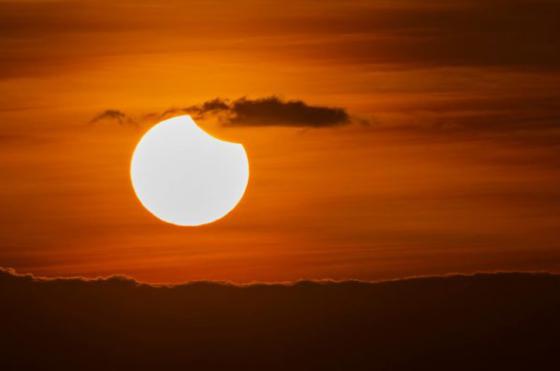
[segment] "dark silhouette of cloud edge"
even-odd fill
[[[412,278],[376,282],[354,281],[298,281],[287,283],[255,283],[240,285],[227,282],[198,281],[175,285],[154,285],[142,283],[125,276],[90,278],[46,278],[17,273],[12,269],[1,269],[0,274],[0,322],[2,326],[0,349],[3,370],[154,370],[425,370],[523,370],[546,369],[556,362],[560,346],[556,336],[560,330],[560,275],[546,273],[486,273]]]

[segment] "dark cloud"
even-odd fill
[[[214,99],[210,100],[198,105],[191,106],[184,109],[185,112],[201,118],[205,117],[208,114],[218,114],[222,112],[227,112],[231,110],[231,106],[227,100],[223,100],[219,98]]]
[[[350,122],[350,118],[345,109],[320,106],[311,106],[300,100],[292,100],[284,101],[276,97],[267,97],[253,100],[245,98],[238,99],[231,104],[230,109],[230,116],[228,119],[228,125],[267,126],[272,126],[276,125],[285,126],[308,127],[331,127],[346,124]]]
[[[560,346],[556,336],[560,328],[560,276],[547,274],[508,273],[422,278],[373,283],[354,281],[305,281],[288,284],[263,284],[237,285],[211,282],[194,282],[173,286],[155,286],[142,284],[125,277],[93,279],[41,279],[0,269],[2,335],[1,346],[3,370],[115,369],[278,370],[402,370],[545,369],[555,362]]]
[[[121,125],[130,124],[134,125],[137,122],[132,117],[123,112],[119,110],[113,109],[108,109],[98,114],[90,120],[90,123],[96,123],[105,121],[109,121],[116,122]]]
[[[210,115],[219,115],[230,112],[231,108],[229,100],[219,98],[215,98],[204,102],[203,103],[182,108],[177,108],[175,107],[167,109],[160,113],[149,113],[143,117],[148,120],[159,119],[167,117],[186,113],[197,119],[203,119]]]
[[[198,105],[186,108],[185,112],[202,117],[212,114],[222,115],[223,123],[230,126],[282,126],[305,127],[328,127],[346,124],[350,123],[350,118],[346,110],[339,108],[310,105],[300,100],[284,100],[275,96],[254,99],[242,98],[230,101],[217,98]]]
[[[346,110],[342,108],[310,105],[300,100],[284,100],[275,96],[252,99],[243,97],[232,101],[225,99],[217,98],[184,108],[171,108],[159,113],[151,113],[144,116],[144,120],[153,120],[186,113],[191,115],[196,119],[204,119],[210,117],[218,118],[223,125],[228,126],[281,126],[317,128],[338,126],[348,124],[352,121]],[[95,122],[106,120],[112,120],[122,124],[129,121],[135,122],[131,117],[122,111],[114,110],[106,110],[95,117],[90,121]],[[357,120],[362,124],[365,120]]]

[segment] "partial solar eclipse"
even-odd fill
[[[213,222],[223,217],[233,210],[242,198],[247,186],[249,175],[248,157],[244,148],[241,144],[222,141],[204,131],[187,115],[172,118],[159,123],[146,132],[137,145],[132,156],[130,172],[133,188],[142,205],[151,213],[162,221],[181,226],[197,226]]]

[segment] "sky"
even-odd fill
[[[125,274],[146,282],[179,282],[204,279],[240,282],[310,279],[388,279],[412,276],[485,271],[560,271],[560,34],[558,1],[525,0],[273,1],[110,1],[0,0],[0,266],[44,276],[86,276]],[[217,222],[197,228],[183,228],[161,222],[144,209],[134,195],[129,176],[131,153],[142,135],[162,118],[189,112],[206,131],[221,139],[242,143],[248,153],[251,175],[245,197],[233,212]]]

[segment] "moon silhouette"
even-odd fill
[[[239,203],[247,187],[249,176],[249,164],[245,149],[241,144],[222,141],[208,134],[197,125],[190,116],[184,115],[165,120],[157,124],[147,131],[136,146],[132,158],[130,172],[133,188],[142,205],[156,217],[165,222],[181,226],[197,226],[213,222],[225,216]]]

